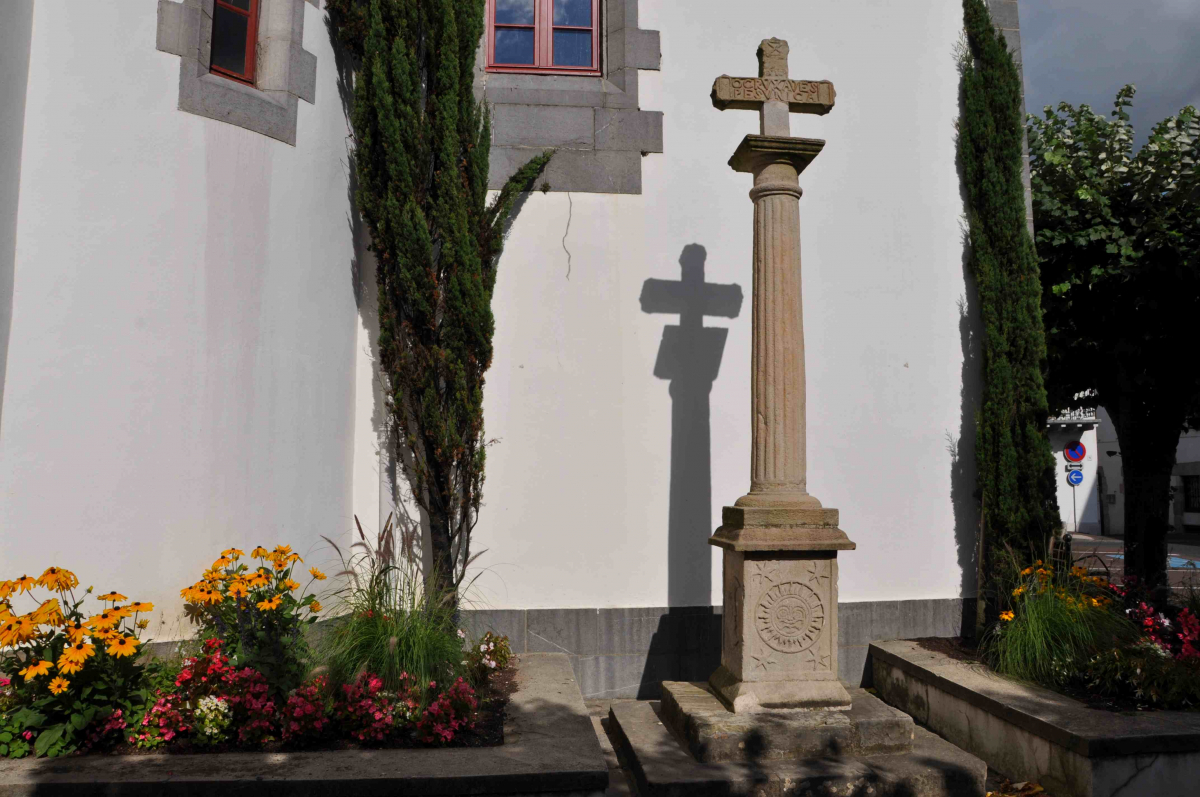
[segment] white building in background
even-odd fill
[[[1100,461],[1097,438],[1098,417],[1095,408],[1084,408],[1049,420],[1049,438],[1056,465],[1057,500],[1064,532],[1091,535],[1099,535],[1106,532],[1101,504],[1103,474],[1098,465]],[[1082,459],[1067,454],[1075,449],[1082,453]],[[1079,477],[1072,477],[1072,471],[1078,471]]]
[[[770,35],[790,40],[793,76],[835,82],[838,106],[827,117],[793,116],[793,133],[829,141],[801,181],[808,377],[809,489],[840,514],[858,550],[841,557],[842,677],[857,682],[871,638],[957,633],[963,598],[974,596],[973,426],[978,379],[963,302],[962,204],[955,157],[961,0],[862,4],[763,0],[752,9],[716,0],[595,0],[588,10],[594,48],[574,50],[567,73],[530,74],[504,67],[527,57],[520,39],[481,47],[478,89],[495,110],[493,169],[497,182],[534,150],[560,148],[547,177],[553,191],[530,195],[511,231],[495,297],[497,356],[487,384],[488,480],[475,549],[487,548],[471,621],[509,633],[517,650],[568,650],[587,694],[643,694],[662,678],[707,678],[719,650],[719,554],[705,543],[725,505],[748,488],[751,304],[727,302],[702,321],[722,338],[712,382],[677,384],[655,366],[679,311],[642,301],[650,280],[719,286],[722,296],[750,295],[752,222],[749,179],[725,165],[742,137],[759,129],[754,114],[713,110],[709,88],[720,73],[754,75],[756,45]],[[392,510],[380,462],[372,266],[348,185],[348,130],[335,55],[318,0],[253,0],[249,27],[216,0],[101,3],[3,0],[0,10],[0,576],[64,565],[102,589],[115,588],[160,606],[159,639],[184,633],[179,594],[224,547],[287,542],[316,563],[332,558],[321,536],[348,538],[357,515],[370,530]],[[995,18],[1017,45],[1016,1],[994,0]]]

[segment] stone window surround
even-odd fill
[[[179,110],[246,128],[294,146],[296,142],[299,98],[314,104],[316,80],[316,56],[302,49],[305,1],[319,8],[319,0],[260,0],[255,85],[250,86],[210,72],[213,0],[158,0],[157,50],[180,56]]]
[[[477,93],[489,104],[493,115],[493,139],[489,187],[498,190],[515,171],[537,153],[552,147],[558,150],[543,178],[552,191],[632,194],[642,193],[641,160],[645,154],[663,152],[663,113],[639,110],[638,73],[641,69],[658,70],[661,66],[660,33],[638,29],[638,0],[601,0],[601,76],[488,72],[486,41],[481,41],[477,57],[475,86]]]

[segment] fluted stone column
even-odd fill
[[[825,146],[823,141],[789,136],[747,136],[729,163],[736,171],[754,174],[754,246],[752,385],[753,434],[750,492],[723,511],[723,523],[709,542],[724,549],[724,612],[722,664],[709,683],[734,712],[770,709],[849,709],[850,696],[838,680],[837,551],[856,547],[838,527],[839,511],[827,508],[807,492],[806,401],[799,201],[802,195],[798,176]]]

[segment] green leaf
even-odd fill
[[[76,713],[71,715],[69,722],[76,730],[82,730],[88,724],[88,720],[81,714]]]
[[[12,733],[8,732],[0,732],[0,743],[7,743],[12,741],[14,737]]]
[[[51,727],[43,731],[37,736],[34,747],[35,756],[45,756],[49,750],[51,746],[60,740],[65,729],[65,725],[60,724]]]

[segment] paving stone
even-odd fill
[[[628,655],[580,656],[573,661],[577,680],[585,698],[630,698],[651,699],[660,696],[662,682],[678,679],[679,659],[678,654],[654,655]]]

